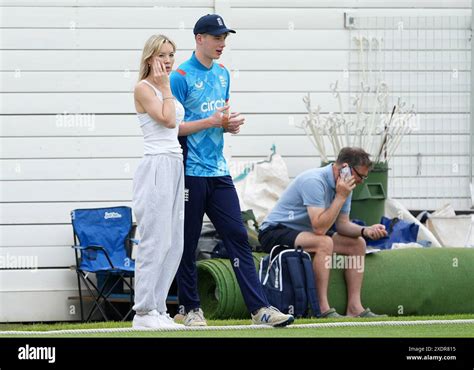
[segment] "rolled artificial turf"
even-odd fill
[[[361,297],[364,307],[370,307],[373,311],[395,316],[404,315],[425,315],[474,313],[474,249],[466,248],[413,248],[398,250],[389,250],[366,256],[364,278]],[[331,270],[331,277],[328,291],[330,305],[336,308],[338,312],[344,313],[346,306],[346,291],[344,281],[343,270]]]
[[[426,315],[468,313],[474,313],[474,249],[464,248],[413,248],[400,250],[388,250],[366,256],[364,267],[364,278],[361,297],[363,305],[378,313],[384,313],[392,316],[411,315]],[[223,259],[202,260],[198,263],[199,289],[202,308],[209,319],[248,318],[249,314],[246,308],[231,265],[231,261]],[[347,300],[343,268],[332,268],[328,293],[330,305],[342,314],[345,312]],[[254,254],[254,261],[257,269],[262,254]]]
[[[198,261],[198,286],[201,302],[201,306],[207,317],[211,319],[248,318],[249,314],[244,302],[238,283],[232,268],[231,261],[227,259],[211,259]],[[259,259],[265,254],[257,253],[253,253],[254,264],[258,270]]]

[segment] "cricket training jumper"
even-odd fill
[[[208,215],[222,239],[230,257],[245,302],[250,312],[269,305],[259,282],[251,253],[246,230],[242,221],[238,197],[223,154],[224,141],[222,128],[209,128],[179,139],[184,150],[185,172],[185,190],[186,194],[185,209],[185,235],[183,255],[177,276],[179,302],[187,312],[201,306],[197,289],[197,272],[195,254],[201,231],[204,212]],[[181,102],[185,109],[185,122],[198,120],[212,116],[218,107],[223,107],[229,98],[230,73],[223,65],[215,63],[209,68],[201,64],[193,52],[192,58],[180,65],[170,78],[173,95]]]

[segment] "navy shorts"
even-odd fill
[[[277,245],[286,245],[292,248],[296,247],[295,246],[295,241],[297,237],[302,231],[298,230],[292,229],[281,224],[278,224],[274,226],[269,226],[263,230],[259,232],[258,238],[262,248],[265,253],[270,253],[272,248]]]
[[[286,245],[292,248],[296,248],[295,243],[297,237],[302,231],[293,229],[288,227],[281,224],[278,224],[274,226],[269,226],[263,230],[259,232],[258,239],[262,248],[265,253],[270,253],[273,247],[277,245]],[[335,230],[328,230],[326,235],[331,237],[335,234]]]

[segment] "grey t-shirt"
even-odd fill
[[[336,184],[333,173],[332,163],[324,167],[312,169],[306,171],[297,176],[284,192],[273,209],[263,222],[260,229],[263,230],[269,226],[280,224],[296,230],[307,231],[313,231],[310,219],[306,207],[311,206],[325,209],[329,208],[335,197],[336,191]],[[346,200],[342,207],[341,212],[345,214],[349,214],[352,195],[352,192]]]

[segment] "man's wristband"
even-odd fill
[[[361,235],[364,239],[365,237],[364,233],[365,227],[362,227],[361,230]]]

